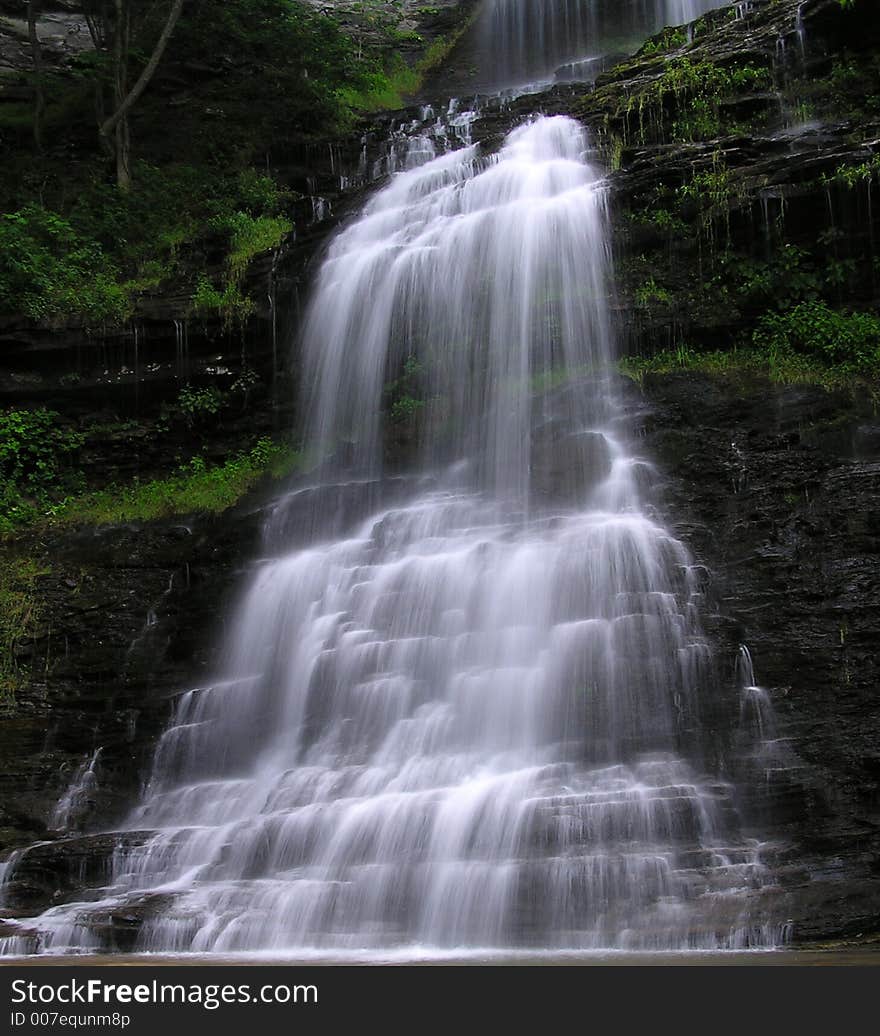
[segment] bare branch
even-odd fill
[[[184,0],[174,0],[169,16],[161,35],[147,64],[135,84],[113,114],[102,125],[100,131],[103,136],[107,137],[113,132],[120,121],[126,117],[128,113],[146,89],[155,72],[167,46],[182,11]]]

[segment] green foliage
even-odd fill
[[[684,233],[687,229],[686,224],[666,207],[658,206],[658,207],[642,209],[630,214],[629,218],[635,223],[653,227],[659,230],[671,233]]]
[[[672,297],[669,291],[657,284],[654,278],[652,276],[635,290],[635,297],[637,305],[642,308],[648,309],[655,305],[668,306],[672,301]]]
[[[193,311],[199,316],[206,317],[217,315],[221,316],[227,329],[235,325],[242,325],[249,316],[254,312],[255,304],[251,298],[243,293],[240,287],[235,282],[228,282],[219,289],[213,285],[206,275],[200,275],[192,298]]]
[[[722,105],[726,100],[750,91],[766,89],[773,84],[771,70],[748,64],[722,66],[710,61],[695,61],[690,57],[679,57],[666,62],[662,75],[651,81],[641,92],[633,94],[627,102],[629,112],[638,111],[641,138],[650,127],[662,137],[670,136],[676,141],[696,141],[715,138],[723,132]]]
[[[164,280],[182,275],[187,267],[202,265],[214,241],[227,251],[228,283],[215,289],[204,276],[196,284],[193,307],[200,313],[222,313],[229,324],[242,321],[253,312],[253,304],[237,287],[253,257],[278,246],[293,224],[282,213],[291,196],[270,177],[249,168],[231,176],[180,164],[161,169],[138,162],[133,190],[123,191],[108,183],[95,183],[81,192],[67,218],[33,204],[0,218],[0,312],[23,313],[34,320],[79,319],[93,327],[118,325],[131,315],[133,294],[158,287]]]
[[[399,58],[391,62],[390,68],[386,69],[379,66],[364,74],[358,87],[342,87],[337,92],[337,98],[343,110],[347,112],[350,120],[352,114],[358,112],[370,112],[399,109],[405,105],[405,96],[418,88],[420,81],[420,74],[407,66]]]
[[[34,320],[76,318],[93,327],[119,323],[128,315],[130,308],[128,296],[120,282],[118,268],[94,239],[78,233],[71,223],[55,213],[36,205],[31,205],[0,217],[0,312],[22,313]]]
[[[391,406],[390,415],[392,421],[401,422],[411,419],[425,407],[425,401],[421,399],[417,399],[411,396],[403,395],[398,398]]]
[[[775,249],[770,260],[758,260],[732,252],[718,255],[713,283],[725,285],[745,302],[767,308],[786,308],[797,302],[820,295],[834,266],[827,262],[820,273],[806,251],[792,244],[784,244]]]
[[[170,477],[144,482],[137,481],[127,486],[115,486],[68,500],[54,512],[56,522],[75,525],[90,524],[99,525],[130,521],[149,521],[176,515],[199,513],[221,513],[235,504],[264,477],[279,479],[291,473],[301,461],[301,454],[289,447],[277,444],[268,438],[263,438],[248,452],[238,454],[220,465],[210,466],[202,456],[196,456]]]
[[[667,27],[659,34],[648,40],[638,53],[645,56],[661,53],[684,46],[688,41],[686,32],[683,27]]]
[[[133,289],[173,276],[183,267],[200,264],[216,240],[227,250],[227,263],[240,279],[252,257],[276,246],[293,225],[282,214],[292,195],[270,177],[250,168],[228,176],[212,170],[177,163],[161,169],[142,163],[136,163],[133,189],[124,192],[109,184],[96,184],[85,192],[72,211],[71,221],[89,228],[107,249],[116,249],[119,262],[131,278],[128,286]]]
[[[872,158],[862,163],[850,165],[840,165],[831,176],[823,176],[823,183],[842,185],[851,189],[863,184],[869,183],[876,178],[880,178],[880,154],[874,154]]]
[[[270,140],[275,134],[286,135],[291,129],[318,134],[332,134],[350,125],[352,108],[375,92],[386,70],[382,53],[357,46],[336,19],[316,10],[311,4],[294,0],[204,0],[185,14],[173,44],[173,56],[204,61],[206,39],[216,53],[229,55],[218,109],[222,114],[214,124],[196,129],[214,149],[227,154],[235,142],[224,139],[224,121],[232,117],[251,140]],[[395,41],[391,24],[376,22],[377,33],[390,47]]]
[[[767,87],[773,81],[769,70],[748,64],[728,66],[722,66],[706,60],[696,62],[687,56],[668,63],[663,75],[654,88],[661,94],[670,92],[674,94],[718,99],[753,89]]]
[[[880,370],[880,318],[870,313],[845,313],[834,310],[822,301],[812,300],[803,302],[783,313],[768,313],[763,316],[753,336],[754,345],[772,354],[799,353],[819,358],[848,370],[876,375]]]
[[[163,59],[162,72],[139,101],[132,118],[134,158],[132,190],[119,191],[94,129],[96,88],[102,84],[105,100],[110,87],[108,54],[85,51],[61,71],[46,70],[46,152],[33,155],[30,103],[0,104],[0,133],[6,146],[10,139],[4,119],[16,118],[15,151],[0,181],[0,207],[12,213],[0,227],[0,312],[21,313],[39,320],[81,320],[89,327],[117,326],[129,317],[140,294],[163,290],[189,293],[195,313],[221,317],[228,329],[246,321],[255,307],[240,286],[248,263],[262,252],[277,248],[291,228],[291,194],[264,172],[276,155],[286,158],[306,141],[326,141],[351,130],[361,111],[396,107],[453,45],[455,33],[434,42],[414,69],[403,61],[397,47],[420,41],[401,29],[402,4],[375,0],[346,5],[346,20],[368,29],[355,40],[329,6],[298,0],[201,0],[187,4]],[[157,7],[135,8],[132,78],[148,53],[162,19]],[[42,206],[28,205],[37,196]]]
[[[676,196],[679,206],[684,207],[688,204],[696,205],[699,210],[703,224],[707,227],[711,225],[720,217],[728,218],[731,202],[737,190],[733,175],[716,154],[711,168],[693,172],[690,180],[677,189]]]
[[[651,375],[668,375],[683,371],[693,371],[752,383],[757,378],[764,378],[779,384],[813,384],[829,389],[851,388],[858,384],[865,384],[864,375],[859,375],[844,366],[830,364],[821,358],[788,351],[769,352],[763,347],[743,348],[727,350],[698,351],[681,342],[675,349],[663,351],[650,357],[626,357],[618,363],[621,373],[639,383]],[[867,383],[872,392],[877,384],[871,378]]]
[[[230,275],[234,282],[240,282],[253,258],[265,252],[278,248],[284,238],[293,228],[292,222],[282,217],[272,216],[264,216],[254,217],[245,212],[238,211],[228,216],[216,217],[211,224],[212,228],[229,235],[229,252],[227,263]]]
[[[84,438],[81,434],[62,427],[58,424],[58,414],[44,408],[32,410],[8,410],[0,413],[0,533],[8,533],[17,526],[29,522],[38,514],[45,511],[58,493],[75,487],[76,480],[70,469],[69,460],[83,445]]]
[[[215,386],[200,389],[196,389],[186,386],[178,395],[177,406],[190,427],[202,419],[216,416],[225,404],[226,400],[225,394]]]
[[[425,368],[422,362],[412,354],[405,359],[399,377],[385,386],[385,392],[388,402],[388,413],[393,422],[404,422],[416,416],[426,406],[422,390]]]

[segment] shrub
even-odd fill
[[[204,317],[215,315],[221,316],[227,329],[236,324],[241,325],[255,311],[255,303],[249,296],[244,294],[236,283],[226,283],[220,288],[215,287],[205,274],[198,278],[192,300],[193,311],[198,315]]]
[[[809,299],[782,313],[768,313],[762,317],[753,337],[755,345],[772,353],[791,351],[812,355],[854,371],[875,372],[880,368],[880,318],[873,314],[856,312],[849,314],[833,310],[823,302]]]
[[[194,389],[187,385],[179,394],[177,404],[188,426],[192,427],[197,422],[217,415],[227,401],[225,395],[216,385],[201,389]]]
[[[54,318],[77,317],[90,326],[121,323],[131,313],[128,293],[119,281],[118,270],[97,242],[78,233],[67,220],[35,204],[0,217],[0,311],[24,314],[34,320],[50,320]]]
[[[40,509],[45,509],[57,494],[72,486],[68,461],[82,445],[85,438],[79,433],[60,427],[57,422],[58,414],[43,408],[33,410],[10,410],[0,413],[0,531],[7,532],[17,525],[32,519]]]

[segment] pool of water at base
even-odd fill
[[[270,966],[540,966],[630,966],[880,966],[880,945],[816,949],[712,952],[708,951],[637,953],[630,952],[558,953],[472,951],[465,953],[409,950],[405,952],[380,954],[361,952],[331,956],[318,954],[289,956],[270,954],[209,955],[197,954],[44,955],[1,959],[0,966]]]

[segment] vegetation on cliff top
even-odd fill
[[[291,196],[270,169],[298,146],[348,131],[361,111],[401,104],[400,90],[417,86],[420,69],[409,69],[398,52],[399,34],[385,6],[369,0],[360,15],[371,27],[373,44],[357,41],[334,19],[301,0],[205,0],[184,6],[147,86],[125,115],[125,178],[119,179],[116,132],[98,132],[118,104],[116,39],[126,41],[125,78],[131,88],[145,71],[172,5],[125,0],[122,29],[110,7],[87,2],[77,5],[88,18],[93,44],[64,69],[37,65],[30,77],[36,102],[5,100],[0,107],[0,141],[9,154],[0,190],[0,313],[46,322],[78,322],[93,330],[120,325],[131,313],[139,293],[172,283],[192,296],[198,312],[220,312],[229,322],[246,317],[252,307],[239,288],[243,272],[254,255],[277,247],[292,228]],[[221,278],[209,271],[220,257]]]

